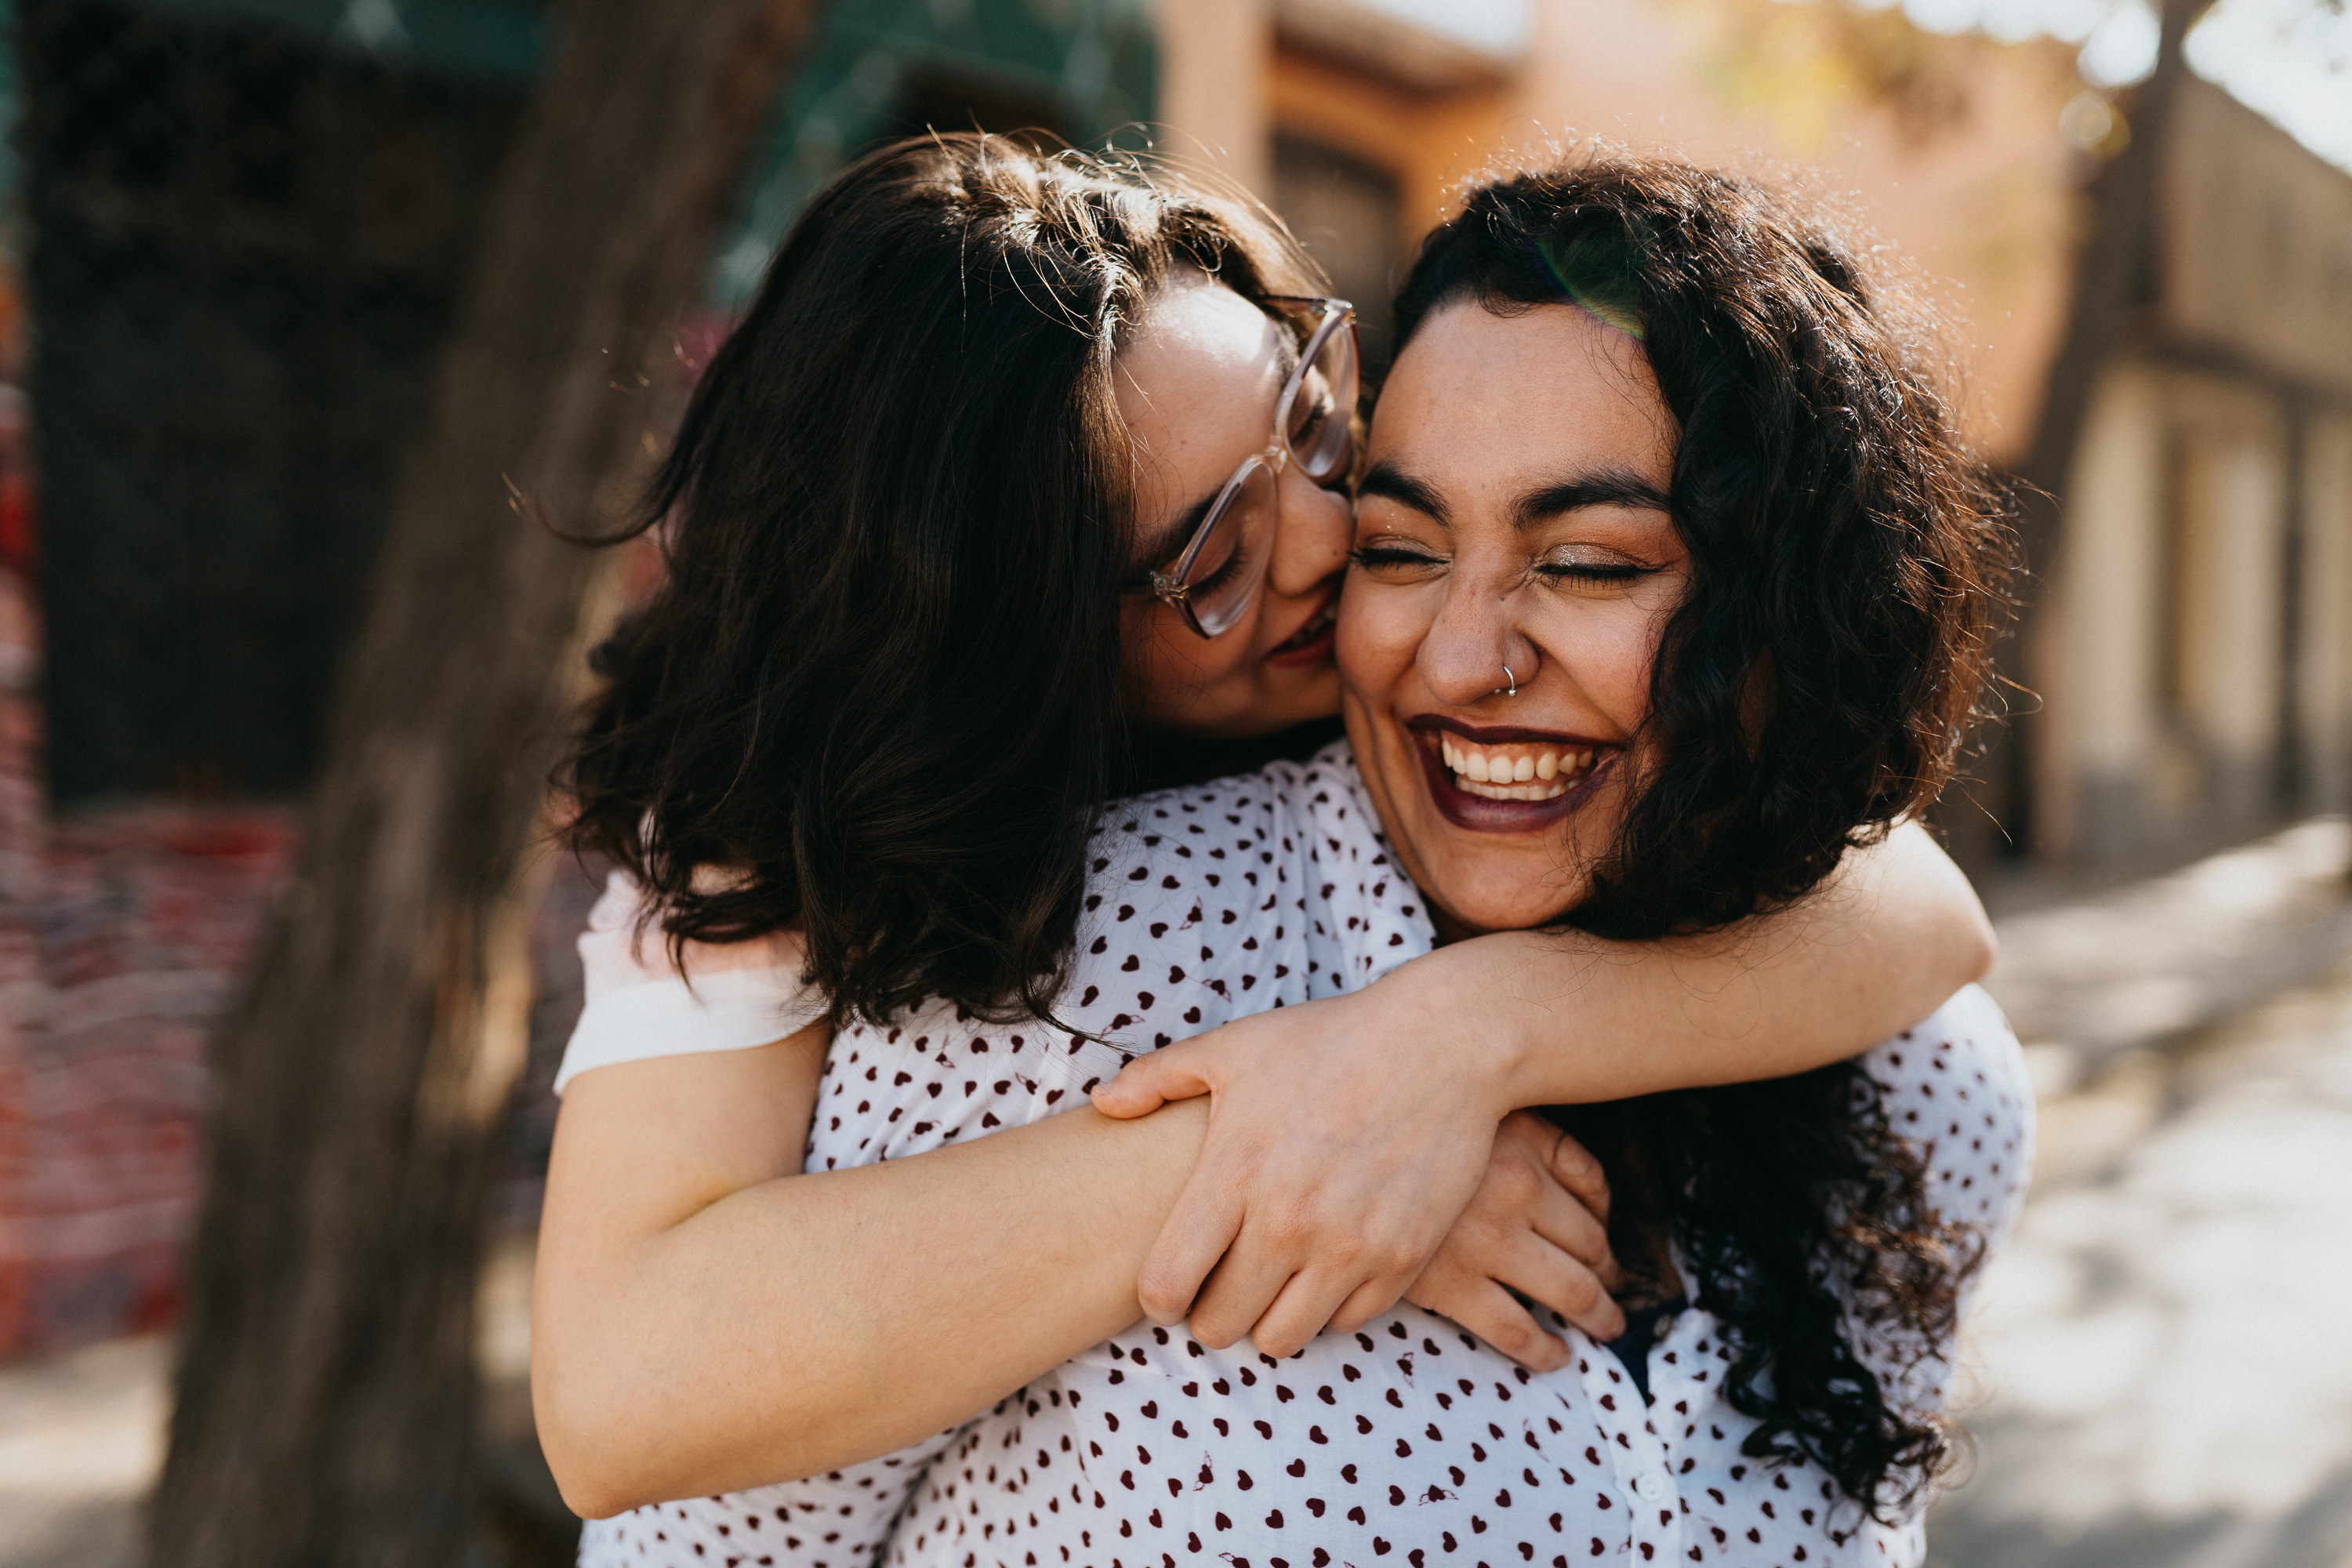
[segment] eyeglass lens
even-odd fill
[[[1276,476],[1263,462],[1254,462],[1213,516],[1204,538],[1184,574],[1187,604],[1202,633],[1213,637],[1228,628],[1248,609],[1264,580],[1277,517]],[[1286,434],[1295,460],[1308,479],[1321,484],[1342,475],[1352,455],[1352,419],[1359,387],[1354,332],[1344,324],[1329,334],[1307,369],[1288,409]]]
[[[1273,543],[1277,514],[1276,474],[1265,462],[1254,459],[1223,497],[1223,503],[1186,574],[1186,604],[1203,635],[1216,637],[1238,620],[1255,600]]]
[[[1352,418],[1360,388],[1355,334],[1351,327],[1343,323],[1328,336],[1307,370],[1288,413],[1287,438],[1295,459],[1309,478],[1321,484],[1340,475],[1351,453]]]

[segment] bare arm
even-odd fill
[[[1879,847],[1852,855],[1816,893],[1794,907],[1718,933],[1646,943],[1610,942],[1575,933],[1506,932],[1438,951],[1391,975],[1429,1016],[1464,994],[1483,997],[1481,1026],[1498,1049],[1491,1066],[1508,1106],[1591,1103],[1682,1088],[1782,1077],[1856,1055],[1931,1014],[1954,992],[1989,973],[1996,952],[1990,923],[1968,880],[1921,826],[1906,824]]]
[[[894,1451],[961,1420],[1137,1320],[1136,1274],[1196,1159],[1208,1116],[1205,1101],[1122,1123],[1080,1109],[940,1150],[848,1171],[797,1174],[827,1040],[822,1026],[766,1047],[618,1064],[582,1075],[565,1099],[553,1151],[534,1294],[532,1386],[541,1441],[569,1504],[592,1518],[661,1499],[727,1491],[816,1473]],[[1622,1325],[1600,1280],[1610,1273],[1598,1168],[1572,1144],[1528,1122],[1500,1141],[1458,1235],[1439,1255],[1414,1297],[1535,1365],[1555,1365],[1566,1352],[1500,1285],[1507,1284],[1605,1335]]]
[[[1921,827],[1906,825],[1878,847],[1851,855],[1822,888],[1797,905],[1703,937],[1622,944],[1570,933],[1503,932],[1454,944],[1406,964],[1365,992],[1245,1019],[1137,1059],[1095,1100],[1109,1114],[1143,1114],[1177,1097],[1210,1094],[1214,1103],[1204,1152],[1144,1270],[1139,1297],[1156,1321],[1191,1320],[1194,1334],[1222,1347],[1248,1333],[1267,1353],[1287,1353],[1328,1323],[1349,1329],[1387,1310],[1419,1272],[1485,1166],[1484,1132],[1515,1107],[1615,1100],[1676,1088],[1785,1076],[1854,1055],[1921,1018],[1991,966],[1991,928],[1966,879]],[[1352,1250],[1330,1244],[1342,1234],[1369,1239]]]
[[[656,1500],[774,1482],[893,1450],[967,1416],[1136,1319],[1135,1271],[1189,1170],[1205,1118],[1192,1110],[1121,1125],[1086,1109],[922,1156],[837,1173],[797,1174],[827,1037],[822,1026],[773,1047],[614,1065],[582,1076],[570,1089],[557,1124],[535,1289],[532,1378],[541,1441],[570,1504],[593,1517]]]

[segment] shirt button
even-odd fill
[[[1646,1501],[1656,1502],[1664,1498],[1670,1488],[1665,1478],[1656,1471],[1643,1473],[1634,1483],[1634,1491]]]

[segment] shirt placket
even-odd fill
[[[1674,1563],[1682,1554],[1684,1507],[1675,1478],[1668,1446],[1661,1438],[1637,1387],[1612,1352],[1593,1345],[1578,1357],[1587,1397],[1607,1442],[1616,1490],[1630,1512],[1632,1562]]]

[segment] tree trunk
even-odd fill
[[[1948,809],[1948,825],[1966,861],[1990,858],[1991,838],[2004,836],[2012,852],[2034,847],[2032,754],[2037,739],[2037,700],[2031,693],[2030,662],[2039,597],[2061,539],[2061,515],[2084,428],[2100,374],[2156,303],[2162,174],[2174,103],[2187,69],[2182,45],[2188,31],[2212,0],[2160,0],[2160,50],[2155,72],[2125,104],[2130,139],[2124,151],[2096,174],[2086,194],[2085,233],[2074,264],[2074,297],[2063,334],[2047,374],[2035,437],[2015,475],[2022,483],[2019,528],[2027,578],[2016,585],[2022,600],[2014,637],[2000,651],[2012,715],[2007,724],[1988,732],[1986,753],[1973,771],[1979,784]]]
[[[559,754],[602,566],[597,554],[553,539],[534,518],[589,528],[615,517],[644,472],[650,358],[695,292],[755,132],[814,6],[810,0],[561,0],[541,90],[499,181],[425,432],[406,466],[369,609],[348,659],[298,869],[243,1002],[219,1038],[207,1186],[190,1275],[170,1447],[150,1531],[157,1568],[448,1564],[460,1557],[474,1493],[473,1311],[491,1139],[522,1059],[529,994],[528,931],[544,863],[544,782]]]

